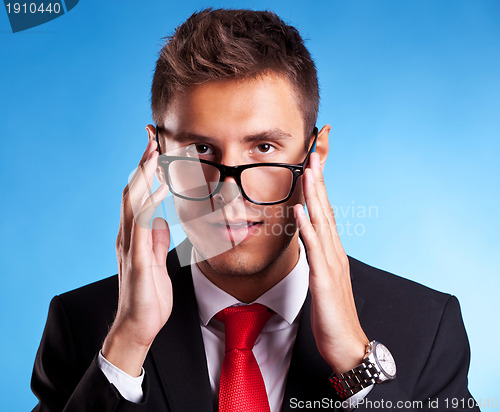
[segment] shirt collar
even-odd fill
[[[284,319],[287,323],[292,324],[299,313],[305,300],[309,284],[309,268],[303,244],[299,237],[299,260],[291,272],[278,283],[259,297],[253,303],[259,303],[268,307]],[[203,274],[197,265],[193,248],[191,255],[191,269],[194,288],[199,310],[200,318],[205,326],[209,323],[213,316],[223,309],[232,306],[245,304],[232,296],[215,285]]]

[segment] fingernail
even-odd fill
[[[152,228],[155,229],[163,230],[167,228],[165,220],[161,218],[155,218],[152,223]]]
[[[303,206],[301,205],[297,205],[299,206],[295,207],[296,219],[299,215],[303,215],[304,213]]]

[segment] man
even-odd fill
[[[34,410],[207,411],[287,411],[299,408],[358,409],[445,409],[456,398],[460,409],[478,409],[467,389],[469,349],[457,299],[371,267],[346,256],[336,230],[334,214],[326,193],[322,172],[327,157],[330,125],[316,130],[319,93],[315,66],[297,31],[272,13],[243,10],[205,10],[190,17],[165,44],[158,60],[152,86],[152,111],[156,126],[147,125],[149,141],[136,172],[123,193],[120,227],[116,243],[119,275],[53,298],[34,369],[32,387],[40,402]],[[169,189],[174,196],[175,206],[188,240],[168,254],[170,239],[167,221],[158,217],[149,223]],[[150,194],[155,171],[161,186]],[[303,212],[306,203],[310,218]]]

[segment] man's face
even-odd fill
[[[277,75],[266,75],[253,79],[216,81],[193,87],[184,93],[177,93],[169,107],[160,135],[160,145],[164,154],[183,154],[187,151],[197,157],[230,166],[257,163],[282,163],[297,164],[302,162],[307,154],[304,148],[304,119],[296,101],[295,93],[287,80]],[[295,203],[303,202],[301,178],[299,178],[293,195],[287,202],[276,205],[264,206],[253,204],[242,197],[233,178],[226,178],[219,194],[209,200],[197,201],[174,198],[178,215],[184,230],[193,244],[198,256],[209,264],[213,270],[222,275],[249,275],[256,274],[266,269],[284,253],[297,233],[292,207]],[[268,179],[262,178],[251,184],[261,186],[263,191],[270,190]]]

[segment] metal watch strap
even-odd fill
[[[337,393],[340,399],[346,399],[362,390],[363,389],[377,382],[377,379],[380,374],[380,370],[376,366],[367,359],[365,359],[362,364],[338,376],[333,373],[330,377],[330,381]]]

